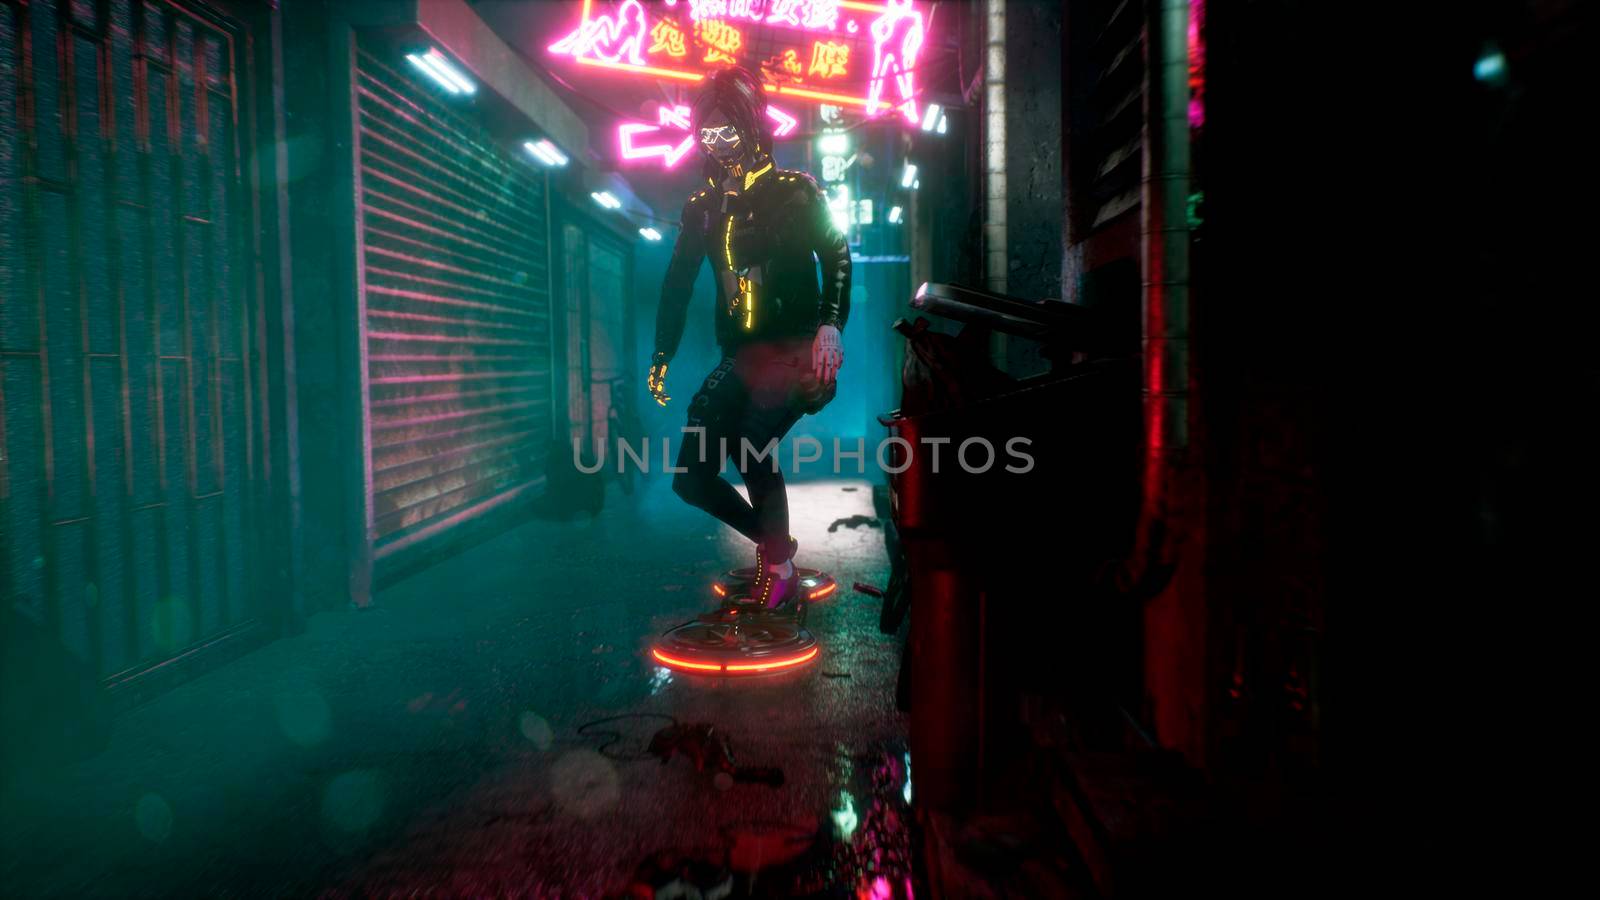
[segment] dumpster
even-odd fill
[[[909,342],[902,408],[880,417],[896,446],[888,461],[892,515],[904,550],[911,599],[910,630],[904,664],[909,668],[912,750],[921,802],[936,810],[962,812],[980,803],[984,772],[1003,766],[1019,736],[1007,730],[1017,719],[994,706],[1014,702],[1022,682],[1048,676],[1071,620],[1069,592],[1087,590],[1097,565],[1118,554],[1136,516],[1140,373],[1135,358],[1103,359],[1057,366],[1050,373],[1020,381],[1008,378],[975,358],[972,336],[935,335],[925,327],[902,325]],[[917,296],[942,300],[921,307],[968,323],[967,328],[996,328],[1044,343],[1060,359],[1092,332],[1079,317],[1041,314],[1025,318],[1028,301],[964,290],[957,301],[925,284]]]

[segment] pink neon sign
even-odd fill
[[[798,123],[796,118],[784,112],[769,104],[767,111],[769,117],[773,119],[775,123],[773,133],[775,138],[781,138],[786,137],[794,131]]]
[[[858,109],[871,117],[894,111],[910,125],[919,123],[915,66],[926,36],[927,19],[914,0],[584,0],[579,24],[548,48],[550,52],[581,64],[650,79],[694,83],[721,65],[742,65],[760,73],[772,95]]]
[[[910,124],[918,124],[913,75],[915,64],[924,36],[923,20],[920,12],[913,9],[911,0],[888,0],[888,9],[870,26],[874,41],[874,61],[867,102],[867,115],[877,115],[882,105],[885,82],[892,79],[901,100],[897,107]]]
[[[689,117],[690,111],[687,106],[662,107],[658,111],[658,122],[653,125],[645,123],[624,123],[618,127],[619,152],[623,160],[632,161],[661,157],[665,168],[672,168],[685,156],[693,145],[693,135],[686,135],[676,143],[653,143],[641,145],[634,140],[640,136],[660,133],[669,126],[675,130],[687,132],[690,127]]]
[[[663,106],[658,109],[656,124],[630,122],[619,125],[617,134],[620,157],[627,162],[661,157],[664,168],[672,169],[686,156],[693,145],[693,134],[685,134],[677,143],[672,143],[667,132],[690,132],[690,108],[681,106]],[[774,121],[774,136],[781,138],[794,132],[799,122],[795,117],[769,104],[768,114]],[[651,135],[668,138],[668,142],[648,142]]]
[[[552,52],[569,54],[578,58],[589,56],[609,62],[625,61],[635,65],[643,65],[645,61],[642,52],[643,40],[649,33],[643,8],[638,0],[625,0],[618,9],[615,18],[603,15],[590,18],[587,1],[585,5],[585,17],[579,28],[548,48]]]

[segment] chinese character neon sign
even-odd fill
[[[729,0],[727,15],[732,18],[759,22],[764,14],[760,8],[764,0]]]
[[[583,0],[581,18],[574,29],[549,46],[549,52],[578,63],[636,77],[694,83],[721,65],[742,65],[761,73],[771,95],[856,109],[872,117],[893,112],[914,126],[920,119],[915,67],[925,39],[925,15],[914,0]]]
[[[657,22],[652,28],[650,33],[653,42],[647,53],[652,54],[664,50],[667,55],[681,59],[687,55],[687,48],[685,35],[673,22],[664,19]]]
[[[843,44],[819,41],[814,44],[811,64],[808,74],[817,75],[821,77],[834,77],[846,74],[849,55],[849,47]]]
[[[705,62],[726,62],[732,64],[738,62],[738,53],[743,43],[742,33],[738,29],[719,19],[705,19],[696,23],[696,34],[706,46]]]

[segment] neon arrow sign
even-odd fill
[[[661,134],[667,130],[690,132],[690,108],[682,105],[669,107],[663,105],[658,110],[658,120],[656,124],[633,122],[624,123],[618,126],[618,145],[621,158],[629,162],[660,157],[665,168],[672,169],[686,156],[693,145],[693,134],[686,134],[678,143],[642,143],[640,139],[653,134]],[[796,130],[798,122],[795,117],[769,104],[768,114],[775,122],[773,134],[779,138],[788,136]]]
[[[662,107],[658,111],[658,123],[654,125],[643,123],[624,123],[618,127],[619,150],[623,160],[632,161],[661,157],[665,168],[673,168],[688,152],[693,145],[693,134],[687,134],[675,145],[668,143],[649,144],[641,146],[634,141],[636,136],[661,132],[667,125],[686,132],[690,129],[689,117],[690,111],[686,106]]]
[[[768,116],[775,121],[773,134],[776,139],[786,137],[794,131],[798,123],[796,118],[769,104],[767,110]]]

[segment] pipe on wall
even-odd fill
[[[1007,241],[1006,98],[1006,0],[986,0],[984,9],[985,21],[984,104],[984,155],[983,174],[985,207],[983,225],[985,260],[984,271],[987,288],[993,293],[1007,294],[1009,261]],[[992,337],[991,354],[996,364],[1005,369],[1006,353],[1005,336],[997,334]]]
[[[1118,589],[1145,600],[1164,589],[1175,568],[1172,541],[1176,481],[1189,444],[1190,373],[1189,236],[1187,217],[1190,171],[1188,100],[1188,24],[1190,0],[1150,0],[1146,20],[1146,67],[1144,79],[1140,232],[1144,443],[1141,471],[1142,501],[1133,554],[1118,573]]]
[[[984,130],[985,140],[984,195],[986,203],[984,226],[987,286],[992,293],[1007,293],[1008,268],[1007,245],[1006,100],[1006,73],[1005,0],[987,0],[985,11],[986,15]]]
[[[1144,140],[1141,191],[1141,222],[1143,339],[1148,456],[1164,460],[1185,449],[1188,443],[1189,357],[1189,231],[1186,219],[1190,172],[1187,33],[1189,0],[1155,0],[1157,15],[1150,20]]]

